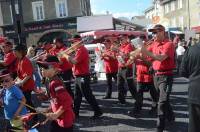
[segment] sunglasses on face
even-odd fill
[[[0,82],[2,83],[6,83],[10,82],[10,79],[5,79]]]
[[[8,46],[10,45],[6,45],[2,46],[2,48],[10,47]]]

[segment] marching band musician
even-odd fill
[[[34,69],[30,60],[26,57],[27,49],[25,45],[18,45],[14,48],[14,52],[17,58],[17,72],[16,85],[18,85],[21,89],[26,99],[28,105],[34,107],[32,101],[31,93],[34,89],[36,87],[33,78],[33,73]],[[36,111],[29,108],[28,108],[30,111],[34,113]]]
[[[149,110],[149,114],[153,114],[156,113],[158,97],[157,92],[154,86],[153,78],[153,74],[150,70],[151,66],[151,61],[152,59],[150,57],[143,55],[140,53],[140,54],[131,58],[128,62],[129,63],[133,63],[133,61],[136,65],[136,69],[137,83],[137,97],[138,97],[135,103],[135,106],[133,110],[128,112],[130,115],[134,115],[136,116],[141,113],[140,112],[142,108],[143,102],[143,93],[147,91],[149,91],[152,99],[152,106],[150,112]]]
[[[83,94],[85,98],[91,106],[94,111],[94,116],[93,114],[92,119],[96,119],[102,116],[103,113],[102,112],[96,100],[95,96],[94,96],[90,87],[90,81],[89,62],[89,54],[87,50],[84,46],[82,42],[81,37],[78,35],[74,35],[73,38],[72,42],[77,43],[77,42],[81,44],[75,51],[75,56],[73,57],[66,54],[62,55],[67,58],[72,65],[73,63],[73,74],[75,77],[75,91],[74,104],[74,108],[75,114],[78,119],[79,115],[79,111],[82,100],[82,98]]]
[[[71,88],[71,84],[72,72],[72,64],[68,62],[68,61],[65,57],[61,57],[59,58],[60,62],[60,67],[62,70],[60,74],[60,75],[64,82],[66,88],[68,92],[71,96],[73,99],[74,97],[74,96],[73,92]],[[60,52],[66,50],[67,48],[64,44],[63,40],[60,38],[56,38],[54,41],[55,47],[51,53],[50,54],[55,56]]]
[[[112,44],[110,40],[109,39],[105,40],[104,45],[105,45],[105,49],[101,55],[102,60],[103,58],[104,64],[104,68],[106,73],[107,85],[108,85],[105,97],[102,99],[109,99],[111,98],[112,90],[112,79],[113,77],[116,82],[117,82],[117,76],[118,66],[118,62],[116,58],[116,53],[113,51],[111,51],[111,46]]]
[[[165,119],[166,119],[171,122],[175,120],[175,117],[172,108],[170,104],[170,94],[172,90],[173,78],[173,70],[175,67],[174,59],[176,58],[174,56],[175,52],[175,48],[172,42],[167,39],[166,40],[165,27],[159,24],[157,24],[151,29],[148,30],[153,33],[154,35],[155,33],[154,40],[148,50],[144,45],[141,49],[142,54],[144,54],[152,58],[153,59],[152,66],[155,73],[154,82],[156,89],[159,93],[158,110],[157,132],[163,132],[165,127]]]
[[[2,61],[0,61],[0,67],[6,68],[11,72],[13,73],[15,77],[17,76],[16,73],[16,64],[17,66],[16,61],[17,60],[15,55],[12,49],[13,48],[13,44],[12,43],[8,41],[4,41],[2,44],[2,47],[1,45],[4,55],[4,60]]]
[[[121,46],[119,48],[119,52],[117,56],[118,62],[118,69],[117,80],[118,94],[118,98],[121,104],[125,104],[126,103],[125,99],[125,95],[126,91],[124,85],[125,81],[126,82],[128,83],[128,87],[133,98],[135,99],[137,98],[136,92],[137,94],[136,88],[133,77],[133,68],[132,64],[131,64],[127,66],[126,64],[128,60],[129,56],[128,54],[132,51],[134,50],[134,48],[129,41],[129,37],[126,35],[122,35],[121,38]]]
[[[72,107],[73,102],[72,98],[67,91],[62,81],[58,76],[58,75],[62,69],[60,69],[60,66],[58,58],[56,56],[48,55],[46,59],[43,61],[38,61],[37,63],[42,69],[42,76],[48,78],[49,80],[48,86],[49,90],[50,101],[51,105],[50,107],[40,112],[45,112],[48,120],[52,120],[51,124],[50,125],[50,132],[73,132],[73,126],[75,118],[75,116]]]

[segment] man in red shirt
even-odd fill
[[[175,52],[175,48],[172,42],[166,39],[165,36],[165,27],[159,24],[154,26],[154,28],[149,30],[151,33],[152,31],[154,35],[155,33],[154,41],[147,51],[146,46],[142,47],[141,52],[146,55],[151,57],[154,60],[152,65],[155,73],[155,79],[154,81],[156,89],[159,91],[158,111],[158,115],[157,132],[163,132],[163,131],[165,127],[165,119],[168,119],[168,121],[174,121],[175,119],[173,111],[169,101],[170,101],[169,97],[172,89],[173,77],[173,70],[175,67],[174,61],[175,57],[174,58]]]
[[[11,42],[7,41],[5,42],[3,42],[2,47],[2,48],[4,55],[4,60],[2,61],[0,61],[0,67],[6,68],[10,71],[8,72],[14,73],[15,78],[16,76],[16,65],[17,67],[16,60],[17,60],[15,55],[12,49],[13,48],[13,44]]]
[[[131,111],[128,112],[130,113],[128,114],[137,116],[140,112],[142,108],[143,102],[143,93],[147,91],[150,91],[150,93],[152,100],[152,106],[150,112],[149,110],[149,114],[154,114],[156,111],[157,107],[158,95],[156,90],[154,86],[153,79],[153,74],[150,70],[151,66],[151,58],[148,57],[141,54],[141,55],[136,56],[136,58],[133,58],[129,60],[129,63],[134,62],[136,64],[136,68],[137,84],[137,100],[136,100],[134,109]]]
[[[69,62],[65,57],[61,57],[59,58],[60,62],[60,68],[62,69],[59,75],[60,75],[64,82],[65,86],[65,87],[70,95],[71,95],[72,99],[74,97],[73,90],[72,92],[71,86],[72,70],[72,64],[70,63]],[[64,44],[63,40],[60,38],[56,38],[54,41],[55,47],[51,53],[49,54],[54,55],[56,56],[59,52],[66,50],[67,48]]]
[[[108,38],[104,43],[105,47],[105,49],[102,54],[101,56],[104,61],[104,67],[106,74],[108,88],[107,89],[106,94],[104,98],[105,99],[109,99],[111,98],[112,90],[112,78],[114,78],[114,79],[117,83],[117,76],[118,66],[118,62],[116,58],[116,53],[113,51],[112,51],[110,47],[111,47],[111,42]]]
[[[31,62],[26,56],[26,54],[27,50],[25,45],[17,45],[14,49],[16,57],[17,57],[17,78],[15,83],[20,87],[26,99],[28,105],[34,107],[32,102],[31,93],[36,86],[35,87],[35,83],[33,79],[33,70],[34,70]],[[31,112],[35,112],[35,111],[29,108],[29,109]]]
[[[131,64],[127,66],[126,64],[128,60],[129,56],[129,53],[134,50],[134,48],[129,41],[129,39],[127,35],[122,35],[121,38],[121,46],[119,48],[118,55],[117,53],[118,65],[117,83],[118,91],[118,98],[121,104],[125,104],[126,103],[125,99],[125,95],[126,91],[124,85],[125,81],[126,82],[128,83],[128,87],[130,91],[130,92],[134,99],[138,98],[136,96],[136,94],[137,92],[133,77],[133,65]]]
[[[96,100],[95,96],[94,96],[90,87],[90,81],[89,62],[89,54],[87,50],[84,46],[82,42],[81,37],[78,35],[76,35],[72,38],[74,38],[72,42],[76,43],[80,43],[81,47],[80,45],[76,50],[75,48],[75,56],[73,57],[66,54],[62,55],[64,56],[68,59],[71,64],[73,64],[73,74],[75,77],[75,89],[74,108],[75,114],[78,118],[79,114],[79,111],[82,100],[82,94],[83,94],[85,98],[94,110],[94,116],[91,118],[94,119],[101,117],[103,113],[102,112]]]

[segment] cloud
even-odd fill
[[[108,13],[114,15],[112,16],[116,18],[123,17],[130,19],[134,16],[140,15],[136,12],[116,12],[114,13],[110,12]],[[108,14],[106,13],[108,12],[104,10],[102,11],[93,10],[93,14],[96,15]]]

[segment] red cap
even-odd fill
[[[5,43],[7,40],[8,39],[4,37],[0,37],[0,44]]]
[[[60,71],[62,71],[60,68],[60,66],[58,58],[55,56],[50,55],[46,57],[48,58],[45,59],[45,61],[37,61],[37,64],[41,67],[48,69],[48,68],[52,67]]]

